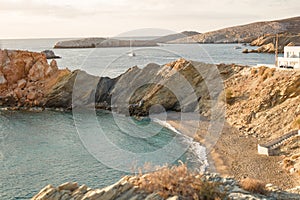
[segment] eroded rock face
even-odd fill
[[[0,102],[2,106],[15,106],[20,107],[43,106],[45,100],[45,96],[48,92],[48,89],[52,87],[57,82],[59,77],[70,72],[67,70],[59,70],[55,61],[52,61],[50,65],[47,62],[46,56],[44,54],[25,51],[1,50],[0,51],[0,97],[1,95]]]
[[[300,116],[300,108],[299,104],[300,92],[300,71],[275,69],[264,67],[258,68],[246,68],[239,73],[225,81],[226,91],[228,95],[233,101],[227,105],[227,121],[233,126],[248,134],[266,141],[276,138],[292,130],[295,130],[294,123]]]

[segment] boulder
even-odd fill
[[[62,184],[59,186],[58,185],[58,190],[66,190],[73,191],[77,189],[79,188],[77,187],[79,187],[77,182],[69,182]]]
[[[45,50],[40,53],[46,54],[45,55],[48,60],[49,59],[59,59],[62,57],[55,55],[54,51],[50,50]]]

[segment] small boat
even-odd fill
[[[130,39],[130,52],[128,52],[128,56],[132,57],[136,56],[136,55],[132,48],[132,42]]]
[[[136,56],[135,52],[132,51],[128,53],[128,56],[132,57]]]
[[[235,46],[234,49],[241,49],[241,47],[239,46]]]

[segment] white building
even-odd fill
[[[287,46],[285,47],[284,48],[284,57],[278,57],[278,62],[277,66],[279,67],[286,68],[293,68],[300,69],[300,46]]]

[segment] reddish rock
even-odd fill
[[[45,54],[26,51],[12,50],[0,50],[0,105],[5,106],[22,106],[43,105],[43,102],[45,102],[45,97],[56,83],[60,80],[61,77],[71,73],[67,70],[60,70],[58,69],[56,61],[52,61],[49,65],[46,58]]]
[[[33,91],[32,91],[28,93],[27,98],[29,100],[35,100],[37,96],[37,93]]]
[[[26,63],[22,60],[17,60],[14,62],[10,62],[8,65],[4,66],[2,71],[7,80],[8,84],[12,84],[16,83],[19,79],[21,79],[25,76],[24,71],[25,73],[25,67]]]
[[[45,75],[46,67],[47,67],[49,66],[45,66],[45,63],[41,61],[39,61],[35,63],[29,71],[29,75],[28,76],[30,80],[35,81],[41,80],[44,79]]]
[[[18,81],[17,86],[18,88],[23,89],[26,85],[27,81],[24,79],[22,79]]]
[[[58,68],[56,60],[53,59],[50,63],[51,68],[54,70],[58,70]]]
[[[23,96],[23,92],[20,88],[16,88],[14,91],[15,96],[19,99],[21,99]]]

